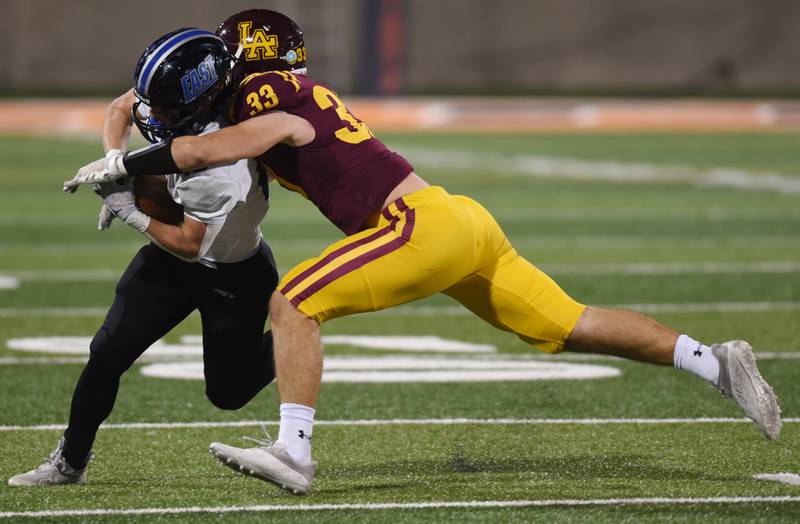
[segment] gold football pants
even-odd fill
[[[377,225],[348,237],[330,246],[318,257],[301,262],[285,276],[279,286],[280,291],[299,311],[321,323],[327,320],[356,313],[380,310],[442,292],[454,298],[482,319],[503,330],[513,332],[523,340],[548,353],[563,352],[564,343],[585,307],[572,299],[549,277],[517,253],[491,214],[478,203],[467,197],[448,194],[443,188],[432,186],[400,198],[384,209]]]

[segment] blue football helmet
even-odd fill
[[[182,28],[164,35],[151,44],[143,53],[137,63],[134,76],[134,94],[138,99],[133,108],[133,119],[143,136],[151,142],[188,134],[197,134],[220,116],[232,87],[231,76],[232,59],[222,39],[210,32],[195,28]],[[151,107],[154,113],[143,120],[137,110],[141,102]]]

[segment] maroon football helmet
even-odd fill
[[[303,39],[303,32],[296,23],[286,16],[275,11],[260,9],[251,9],[232,15],[220,24],[216,33],[225,43],[230,54],[236,58],[237,67],[245,74],[269,71],[293,71],[305,75],[306,65],[306,50]]]

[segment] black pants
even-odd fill
[[[245,261],[229,264],[218,264],[216,270],[198,263],[185,263],[151,244],[142,248],[133,259],[117,284],[115,299],[102,326],[90,344],[90,358],[78,381],[73,396],[68,428],[65,433],[64,457],[71,466],[81,467],[85,464],[98,428],[111,412],[118,392],[120,377],[149,346],[161,338],[197,308],[201,314],[206,395],[213,404],[222,409],[239,409],[275,378],[271,332],[264,333],[269,299],[278,282],[277,269],[270,249],[263,241],[258,252]]]

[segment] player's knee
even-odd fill
[[[275,291],[270,298],[269,307],[269,314],[273,328],[282,326],[286,326],[308,317],[300,313],[280,292]]]
[[[133,360],[126,356],[129,352],[124,342],[117,339],[120,337],[115,337],[103,326],[93,338],[90,344],[90,363],[96,368],[102,368],[115,375],[121,375],[133,364]]]
[[[245,399],[227,394],[223,394],[211,393],[207,391],[206,394],[211,403],[216,407],[223,410],[237,410],[243,407],[249,400],[249,398]]]
[[[87,373],[96,379],[104,381],[109,380],[118,380],[122,375],[130,366],[127,362],[124,362],[112,354],[91,352],[90,357],[86,365]]]
[[[245,406],[253,397],[257,391],[253,392],[244,390],[240,388],[224,388],[206,387],[206,395],[210,402],[216,407],[223,410],[237,410]]]

